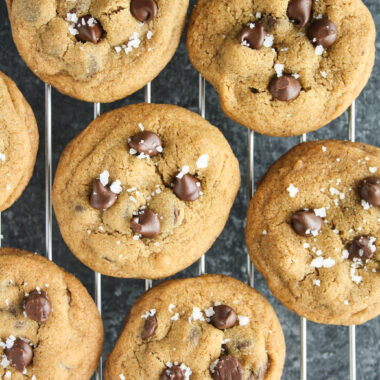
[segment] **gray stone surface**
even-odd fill
[[[1,23],[0,28],[0,70],[14,79],[34,110],[40,128],[41,142],[36,169],[31,183],[19,201],[3,214],[3,245],[22,248],[43,253],[44,249],[44,85],[26,66],[18,55],[12,39],[5,5],[3,0],[0,4]],[[247,130],[226,118],[219,107],[217,93],[207,84],[207,119],[220,128],[230,143],[240,162],[242,175],[242,186],[225,230],[205,257],[207,272],[228,274],[245,281],[247,277],[246,254],[243,231],[248,200],[246,189],[247,185],[247,163],[246,152]],[[338,380],[349,379],[348,341],[348,328],[320,325],[308,323],[308,379],[313,380],[325,379]],[[159,103],[173,103],[197,112],[198,96],[198,76],[189,61],[183,39],[180,47],[174,58],[158,78],[152,82],[152,101]],[[105,330],[104,358],[109,353],[118,336],[122,320],[136,299],[145,288],[142,280],[125,280],[103,277],[103,314]],[[62,150],[71,139],[87,126],[92,118],[92,105],[73,100],[53,90],[53,159],[55,168]],[[380,62],[377,62],[371,80],[357,102],[357,140],[380,146],[380,120],[378,112],[380,101],[379,81]],[[357,352],[358,380],[380,380],[380,327],[378,318],[357,328]],[[256,286],[271,302],[279,316],[286,336],[287,356],[283,379],[290,380],[299,378],[299,318],[274,299],[260,274],[256,273]],[[255,179],[259,178],[272,162],[297,142],[298,138],[271,138],[256,134]],[[85,285],[93,294],[93,273],[79,262],[66,247],[54,222],[53,254],[55,262],[76,275]],[[347,113],[325,128],[309,135],[308,139],[335,138],[347,139]],[[143,101],[143,90],[119,102],[102,106],[102,112],[127,104]],[[380,3],[376,0],[365,0],[376,20],[376,24],[380,27]],[[198,266],[194,265],[177,276],[196,275]],[[377,42],[377,52],[380,46]]]

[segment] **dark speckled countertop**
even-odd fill
[[[12,40],[5,2],[1,0],[0,7],[1,22],[0,29],[0,69],[15,81],[33,108],[39,125],[41,139],[36,168],[30,184],[19,201],[2,215],[3,245],[21,248],[43,253],[45,228],[44,199],[44,84],[32,74],[19,56]],[[206,256],[206,270],[210,273],[223,273],[246,281],[247,275],[244,233],[245,216],[248,202],[247,191],[247,129],[226,118],[219,107],[217,93],[207,84],[206,109],[206,118],[213,124],[219,127],[231,145],[240,162],[242,177],[242,185],[225,229]],[[349,379],[348,327],[327,326],[308,323],[308,380],[336,380]],[[197,112],[198,98],[198,75],[189,61],[183,37],[182,42],[174,58],[162,73],[152,84],[152,101],[179,105]],[[104,359],[108,355],[116,340],[124,317],[135,300],[144,291],[144,282],[140,280],[126,280],[103,277],[103,315],[105,331]],[[93,106],[64,96],[53,89],[53,171],[56,166],[61,153],[68,142],[90,123],[93,113]],[[369,83],[357,101],[357,140],[380,146],[380,119],[379,115],[380,99],[380,63],[378,59]],[[280,318],[286,338],[287,356],[283,379],[292,380],[299,378],[299,317],[285,308],[272,296],[260,274],[255,274],[255,285],[271,302]],[[380,380],[380,323],[378,318],[357,328],[357,358],[358,380]],[[255,178],[260,178],[272,162],[298,142],[299,138],[274,138],[256,135]],[[53,232],[53,253],[55,262],[77,276],[93,295],[94,274],[73,256],[64,244],[54,219]],[[308,139],[337,138],[346,139],[348,135],[348,117],[346,113],[325,128],[308,135]],[[142,90],[122,101],[102,106],[102,112],[127,104],[142,102],[145,96]],[[376,25],[380,28],[380,0],[365,0],[375,19]],[[194,265],[178,275],[178,277],[197,275],[197,266]],[[378,41],[375,49],[379,51],[380,46]],[[191,0],[191,7],[196,3]]]

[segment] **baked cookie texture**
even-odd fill
[[[98,272],[116,277],[161,278],[174,274],[192,264],[209,249],[224,227],[240,184],[239,165],[228,143],[219,130],[196,114],[176,106],[140,104],[124,107],[104,114],[94,121],[66,147],[59,162],[53,187],[53,202],[56,215],[63,238],[73,253],[86,265]],[[153,150],[144,150],[150,143]],[[146,137],[140,138],[142,133],[148,133]],[[142,149],[139,154],[133,147]]]
[[[136,91],[155,78],[171,59],[178,45],[185,21],[189,0],[178,1],[148,0],[119,0],[110,2],[102,0],[75,0],[71,1],[59,0],[7,0],[8,11],[14,40],[21,56],[32,71],[43,81],[51,84],[64,94],[89,102],[111,102],[127,96]]]
[[[375,27],[370,12],[360,0],[321,0],[317,1],[305,0],[241,0],[232,2],[227,0],[199,0],[192,13],[187,36],[187,45],[191,61],[195,67],[218,91],[222,109],[230,118],[259,133],[275,136],[286,136],[299,135],[322,127],[342,114],[359,94],[369,79],[374,62]],[[324,48],[320,43],[327,45],[332,41],[315,39],[310,31],[312,23],[322,18],[331,20],[335,24],[337,31],[336,39],[332,46]],[[288,6],[292,3],[300,3],[298,11],[301,22],[303,7],[312,6],[311,17],[307,24],[302,27],[288,17]],[[282,101],[272,95],[282,97],[286,88],[293,90],[286,93],[288,99],[298,95],[294,100]],[[277,76],[285,81],[277,85],[277,91],[270,85]],[[251,48],[259,43],[260,48]],[[245,27],[244,36],[240,35]],[[322,27],[318,32],[323,35]]]
[[[103,340],[103,328],[100,316],[92,299],[83,286],[75,277],[39,255],[17,249],[1,248],[0,254],[0,378],[19,380],[25,379],[40,380],[90,379],[97,365],[101,352]]]
[[[0,212],[10,207],[21,195],[28,183],[33,173],[39,142],[38,130],[35,118],[31,108],[13,81],[0,71],[0,190]]]
[[[298,314],[314,322],[330,324],[361,324],[380,314],[380,232],[379,228],[380,214],[380,150],[370,145],[333,140],[309,142],[298,145],[273,164],[259,184],[257,191],[250,203],[247,216],[246,241],[252,261],[265,278],[273,294],[286,306]]]
[[[105,380],[179,379],[204,380],[208,379],[267,380],[281,379],[285,355],[285,342],[281,327],[276,315],[270,304],[261,294],[241,282],[230,277],[219,275],[207,275],[197,278],[165,281],[141,296],[137,301],[126,318],[124,327],[118,340],[106,363]],[[174,368],[177,377],[171,377]],[[227,366],[228,361],[235,365]]]

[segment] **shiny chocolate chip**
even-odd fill
[[[356,238],[350,242],[348,247],[349,257],[351,259],[355,258],[366,259],[371,259],[373,256],[376,249],[376,247],[373,243],[375,242],[370,240],[370,238],[365,236],[361,236],[361,237]]]
[[[160,380],[185,380],[185,375],[182,369],[178,365],[174,365],[170,368],[166,368],[160,377]]]
[[[189,174],[185,174],[179,178],[177,176],[173,184],[173,190],[176,196],[180,199],[184,201],[194,201],[198,199],[201,194],[202,188],[201,190],[201,185],[197,178]]]
[[[243,380],[244,376],[244,370],[242,366],[237,359],[229,355],[225,355],[220,357],[216,365],[212,374],[213,380]]]
[[[293,228],[295,232],[299,235],[308,237],[319,233],[322,228],[323,220],[318,216],[316,216],[314,212],[308,211],[298,211],[292,215],[291,222]]]
[[[211,318],[211,323],[217,328],[223,330],[233,327],[236,324],[237,320],[237,315],[234,310],[230,307],[226,305],[218,305],[213,308],[214,313]]]
[[[160,137],[156,134],[152,132],[147,131],[143,131],[133,136],[129,142],[129,147],[134,150],[138,153],[142,153],[151,157],[155,156],[161,152],[162,152],[162,143]]]
[[[100,179],[95,179],[93,182],[93,189],[90,198],[90,203],[92,207],[98,210],[102,210],[103,211],[109,208],[115,203],[117,199],[117,195],[110,190],[109,186],[105,186],[101,183]]]
[[[252,49],[256,49],[256,50],[260,49],[263,45],[266,34],[264,26],[261,22],[251,23],[250,26],[245,27],[239,32],[238,39],[240,43]]]
[[[290,101],[298,97],[300,93],[302,87],[300,83],[297,79],[290,75],[286,74],[279,77],[273,77],[269,85],[269,90],[273,97],[281,101]]]
[[[151,316],[148,316],[148,317],[145,322],[143,329],[141,333],[141,338],[144,340],[148,340],[154,333],[157,327],[157,319],[155,315]]]
[[[322,18],[314,21],[310,26],[308,32],[308,36],[311,41],[316,45],[320,45],[325,48],[327,48],[333,45],[337,38],[337,29],[335,25],[332,21],[327,18]]]
[[[138,20],[144,23],[147,22],[151,21],[152,19],[156,17],[158,11],[158,7],[156,2],[153,0],[133,0],[131,1],[131,5],[130,7],[132,15]]]
[[[249,380],[263,380],[268,371],[269,367],[270,367],[269,360],[268,361],[268,362],[258,370],[256,374],[252,373],[249,378]]]
[[[31,292],[25,301],[25,311],[27,316],[31,319],[40,323],[45,322],[48,320],[50,314],[52,309],[51,305],[50,300],[46,292],[40,290],[40,292],[36,290]]]
[[[90,15],[86,15],[79,18],[75,28],[78,32],[75,37],[78,41],[83,42],[91,42],[95,44],[98,43],[102,36],[103,32],[102,26],[101,26],[100,22]]]
[[[365,179],[360,183],[359,188],[360,198],[371,205],[379,207],[380,205],[380,177],[376,177],[374,176]]]
[[[159,218],[153,211],[148,208],[143,208],[145,209],[140,210],[137,216],[132,219],[131,224],[131,228],[133,232],[144,237],[149,238],[154,238],[159,235],[161,230],[161,226]]]
[[[26,342],[22,339],[18,338],[14,342],[12,348],[5,348],[5,354],[11,365],[13,367],[19,372],[23,372],[28,365],[32,362],[33,356],[33,350],[31,346]]]
[[[303,27],[310,21],[312,5],[312,0],[291,0],[288,6],[287,13],[289,19],[294,22],[295,25],[299,27]]]

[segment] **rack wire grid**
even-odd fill
[[[52,213],[52,200],[51,196],[52,184],[52,87],[45,83],[45,255],[49,260],[53,260],[52,231],[53,218]],[[249,199],[253,196],[255,189],[255,132],[248,130],[247,137],[247,151],[248,187],[247,192]],[[307,322],[305,318],[300,317],[299,331],[300,345],[300,357],[299,376],[300,380],[307,380]],[[347,352],[349,359],[349,380],[357,380],[356,359],[356,335],[355,326],[349,326],[347,333],[349,338],[349,352]],[[199,80],[198,107],[200,115],[205,119],[206,109],[206,86],[205,79],[199,74]],[[95,299],[100,315],[102,312],[102,276],[98,273],[94,273],[94,288]],[[355,141],[355,134],[356,130],[355,119],[355,101],[349,109],[348,126],[348,140]],[[255,278],[254,267],[247,254],[247,281],[250,286],[254,287],[254,282]],[[199,275],[206,273],[205,257],[203,255],[198,264],[198,271]],[[144,91],[145,102],[151,103],[151,83],[148,83]],[[95,376],[96,380],[103,380],[103,375],[102,358],[100,358],[99,364]],[[101,108],[99,103],[93,103],[93,119],[97,118],[101,112]],[[145,280],[145,291],[152,287],[152,280]],[[300,142],[305,142],[307,138],[306,133],[300,137]],[[0,248],[3,237],[1,233],[1,212],[0,215]],[[367,380],[380,380],[375,378]],[[141,293],[144,288],[141,285]]]

